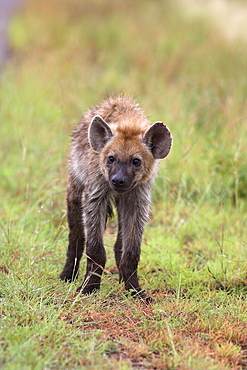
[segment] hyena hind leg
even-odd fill
[[[67,207],[68,213],[67,217],[68,219],[69,231],[67,255],[66,261],[62,272],[59,276],[61,280],[72,282],[77,278],[80,260],[82,256],[84,248],[85,240],[84,228],[83,224],[82,215],[82,210],[81,191],[75,194],[74,189],[69,187],[67,197]]]
[[[114,245],[114,249],[115,257],[116,264],[119,271],[120,274],[120,265],[122,254],[122,250],[123,246],[122,241],[121,228],[119,224],[118,227],[118,232],[116,241]],[[121,282],[122,280],[121,274],[118,281]]]

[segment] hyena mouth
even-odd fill
[[[134,183],[130,184],[132,185],[127,187],[121,186],[117,186],[111,185],[112,190],[116,193],[119,194],[124,194],[128,192],[135,187],[136,183],[135,181]]]
[[[115,193],[119,194],[123,194],[129,191],[131,188],[124,189],[122,188],[118,188],[112,187],[112,189]]]

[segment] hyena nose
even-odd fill
[[[112,179],[112,184],[116,187],[120,186],[120,187],[124,185],[125,183],[125,178],[122,174],[120,175],[121,174],[117,174],[113,176]]]

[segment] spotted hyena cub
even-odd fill
[[[159,160],[166,157],[171,149],[172,139],[169,129],[161,122],[156,122],[152,126],[142,110],[132,99],[122,96],[114,98],[109,98],[87,112],[74,133],[69,164],[69,173],[67,193],[67,198],[69,233],[69,240],[66,263],[60,277],[63,280],[73,281],[77,276],[80,261],[86,244],[87,266],[84,280],[78,290],[84,294],[88,294],[100,288],[101,277],[106,261],[106,255],[103,242],[103,236],[107,218],[112,212],[112,202],[116,206],[118,217],[118,234],[114,247],[116,263],[120,274],[120,281],[124,282],[126,289],[144,299],[149,300],[139,285],[137,273],[143,231],[149,215],[150,195]]]

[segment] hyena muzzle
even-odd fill
[[[69,162],[69,173],[67,193],[67,201],[69,233],[69,240],[66,263],[60,276],[62,280],[72,281],[77,277],[80,260],[86,244],[87,267],[83,283],[77,290],[84,294],[88,294],[100,288],[101,277],[106,261],[106,255],[103,243],[103,237],[107,218],[112,212],[112,202],[116,206],[118,217],[118,233],[114,248],[116,263],[119,271],[120,281],[123,281],[127,290],[143,299],[147,302],[151,300],[141,289],[138,281],[137,270],[140,254],[140,250],[143,231],[149,215],[149,211],[151,187],[157,170],[159,160],[167,156],[171,148],[172,138],[169,129],[161,122],[156,122],[151,126],[142,109],[129,98],[122,96],[114,98],[109,98],[86,113],[73,135],[71,152]]]

